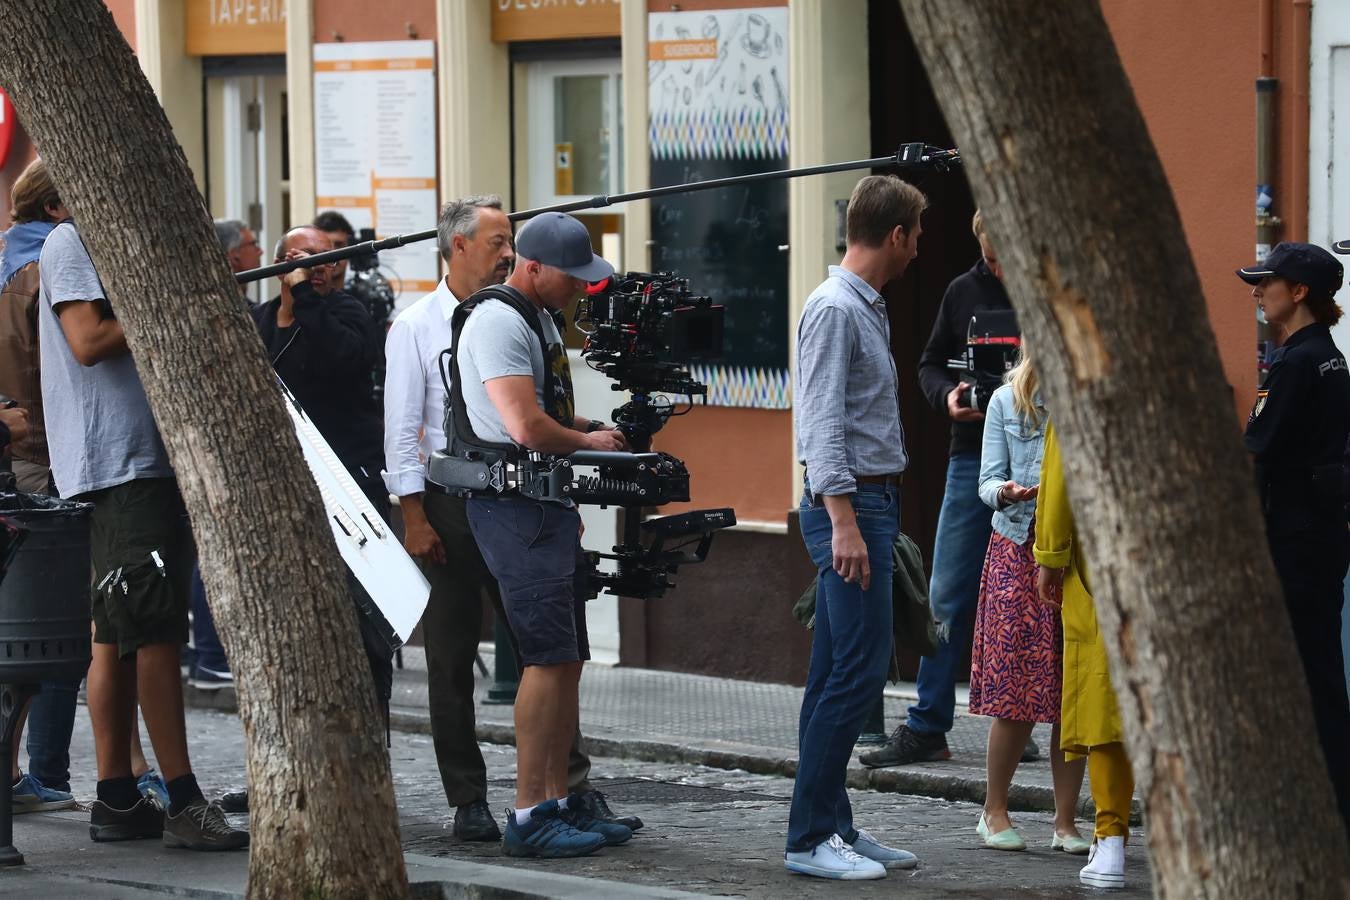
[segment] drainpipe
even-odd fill
[[[1259,14],[1260,75],[1256,80],[1256,116],[1255,121],[1256,153],[1255,236],[1254,261],[1258,262],[1268,256],[1281,221],[1273,215],[1274,189],[1275,103],[1278,80],[1273,77],[1274,17],[1274,0],[1261,0]],[[1272,348],[1270,329],[1257,308],[1258,383],[1262,382],[1268,367],[1267,359]]]

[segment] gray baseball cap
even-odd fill
[[[602,258],[593,253],[589,232],[578,219],[560,212],[548,212],[530,219],[516,235],[516,251],[519,256],[559,269],[576,278],[592,283],[602,281],[614,273],[613,267]]]

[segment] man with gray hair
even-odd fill
[[[261,264],[262,250],[259,241],[250,227],[239,219],[216,219],[214,225],[217,237],[231,267],[231,272],[237,273],[257,268]],[[247,284],[239,284],[239,291],[247,298]]]

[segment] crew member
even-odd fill
[[[349,220],[336,210],[327,210],[318,214],[313,223],[329,240],[333,249],[344,248],[356,243],[356,234]],[[344,259],[330,265],[328,282],[331,290],[343,290],[346,284],[348,269],[348,260]]]
[[[426,461],[433,452],[447,447],[442,351],[452,345],[451,316],[459,301],[484,287],[504,282],[515,258],[511,224],[496,196],[474,196],[444,204],[438,220],[438,245],[448,273],[435,290],[401,312],[389,328],[385,348],[387,363],[384,398],[385,482],[401,506],[407,552],[419,560],[432,589],[421,625],[425,645],[432,735],[446,799],[455,809],[453,831],[463,841],[498,841],[502,836],[487,804],[487,769],[475,735],[474,665],[482,621],[482,598],[485,591],[502,621],[506,619],[496,581],[491,577],[470,531],[464,498],[438,490],[425,491]],[[620,822],[635,831],[643,825],[638,817],[615,818],[602,795],[587,783],[590,763],[577,730],[569,752],[568,787],[598,819]]]
[[[892,548],[899,532],[899,487],[908,460],[899,413],[899,380],[891,352],[887,308],[880,289],[901,276],[916,255],[926,197],[916,188],[893,176],[867,176],[857,183],[846,210],[846,254],[807,300],[798,327],[796,402],[794,406],[797,458],[807,468],[800,517],[803,538],[819,576],[811,659],[799,721],[799,761],[789,817],[785,864],[790,871],[819,877],[854,880],[885,877],[886,867],[910,868],[918,864],[915,855],[887,846],[854,825],[845,782],[848,761],[867,714],[881,692],[892,654]]]
[[[629,840],[633,831],[620,824],[598,820],[566,793],[569,746],[578,728],[578,685],[583,663],[589,656],[585,614],[587,568],[580,550],[581,515],[570,502],[543,502],[510,493],[474,495],[466,502],[469,527],[498,586],[524,669],[514,708],[517,743],[517,806],[508,812],[502,851],[511,856],[570,857]],[[462,394],[469,425],[477,439],[552,455],[584,450],[623,450],[625,438],[616,430],[576,416],[566,353],[553,315],[572,302],[586,285],[612,275],[613,267],[593,254],[588,230],[576,219],[560,213],[547,213],[531,220],[518,234],[515,269],[503,287],[521,306],[520,311],[499,299],[485,300],[469,314],[458,338],[456,391]]]
[[[237,273],[254,269],[260,266],[263,253],[256,234],[245,222],[235,219],[218,219],[213,222],[218,240],[226,256],[232,272]],[[241,295],[247,300],[249,285],[241,282],[238,286]]]
[[[1248,419],[1245,442],[1255,461],[1270,549],[1282,586],[1311,696],[1316,725],[1343,820],[1350,826],[1350,713],[1340,639],[1343,584],[1350,558],[1350,542],[1342,502],[1342,466],[1350,430],[1350,372],[1329,331],[1343,314],[1333,297],[1344,281],[1342,265],[1324,249],[1309,244],[1281,243],[1256,267],[1239,269],[1237,275],[1249,285],[1266,319],[1286,333]]]

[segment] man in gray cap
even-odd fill
[[[574,505],[540,501],[512,493],[473,495],[467,501],[467,519],[487,566],[499,585],[503,606],[516,640],[523,670],[514,710],[517,742],[517,808],[508,811],[502,850],[510,856],[567,857],[589,854],[603,845],[624,843],[633,833],[625,825],[595,819],[580,798],[567,796],[568,751],[578,725],[578,686],[583,663],[590,656],[584,615],[589,571],[580,547],[581,519]],[[593,253],[589,233],[577,218],[550,212],[530,220],[517,235],[515,270],[502,287],[485,287],[484,292],[506,291],[514,302],[480,298],[464,322],[458,341],[456,387],[462,394],[468,423],[476,439],[548,454],[568,454],[580,450],[625,450],[625,439],[616,429],[575,415],[570,369],[555,317],[591,283],[610,277],[614,268]]]

